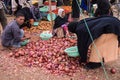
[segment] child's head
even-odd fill
[[[58,11],[58,16],[62,17],[63,19],[65,17],[65,13],[64,9],[60,8]]]

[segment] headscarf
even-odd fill
[[[68,26],[68,30],[73,33],[75,33],[77,28],[78,22],[71,22]]]
[[[65,10],[61,8],[58,10],[58,17],[59,15],[62,19],[63,17],[62,16],[62,12]]]

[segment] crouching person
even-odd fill
[[[57,37],[61,38],[67,36],[65,37],[69,37],[68,27],[67,26],[69,23],[68,19],[69,15],[68,13],[68,15],[66,14],[65,13],[64,9],[61,9],[61,7],[58,11],[58,15],[56,19],[55,18],[55,23],[53,27],[53,33],[57,35]]]
[[[14,20],[7,25],[2,34],[2,45],[5,47],[13,47],[17,48],[21,47],[21,41],[25,39],[23,39],[24,33],[23,29],[20,28],[20,27],[24,22],[25,18],[23,14],[19,13],[15,15],[17,16],[16,17],[15,20]]]

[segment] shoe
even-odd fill
[[[101,67],[102,66],[101,63],[90,62],[88,63],[83,67],[86,69],[96,69]]]

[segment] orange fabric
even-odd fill
[[[96,52],[96,49],[95,49],[93,44],[91,44],[89,48],[91,49],[90,58],[89,57],[89,62],[99,62],[103,59],[101,58],[104,58],[104,61],[107,62],[113,61],[118,59],[118,40],[116,35],[114,34],[105,34],[101,35],[98,39],[94,40],[100,56],[100,59],[98,56]]]

